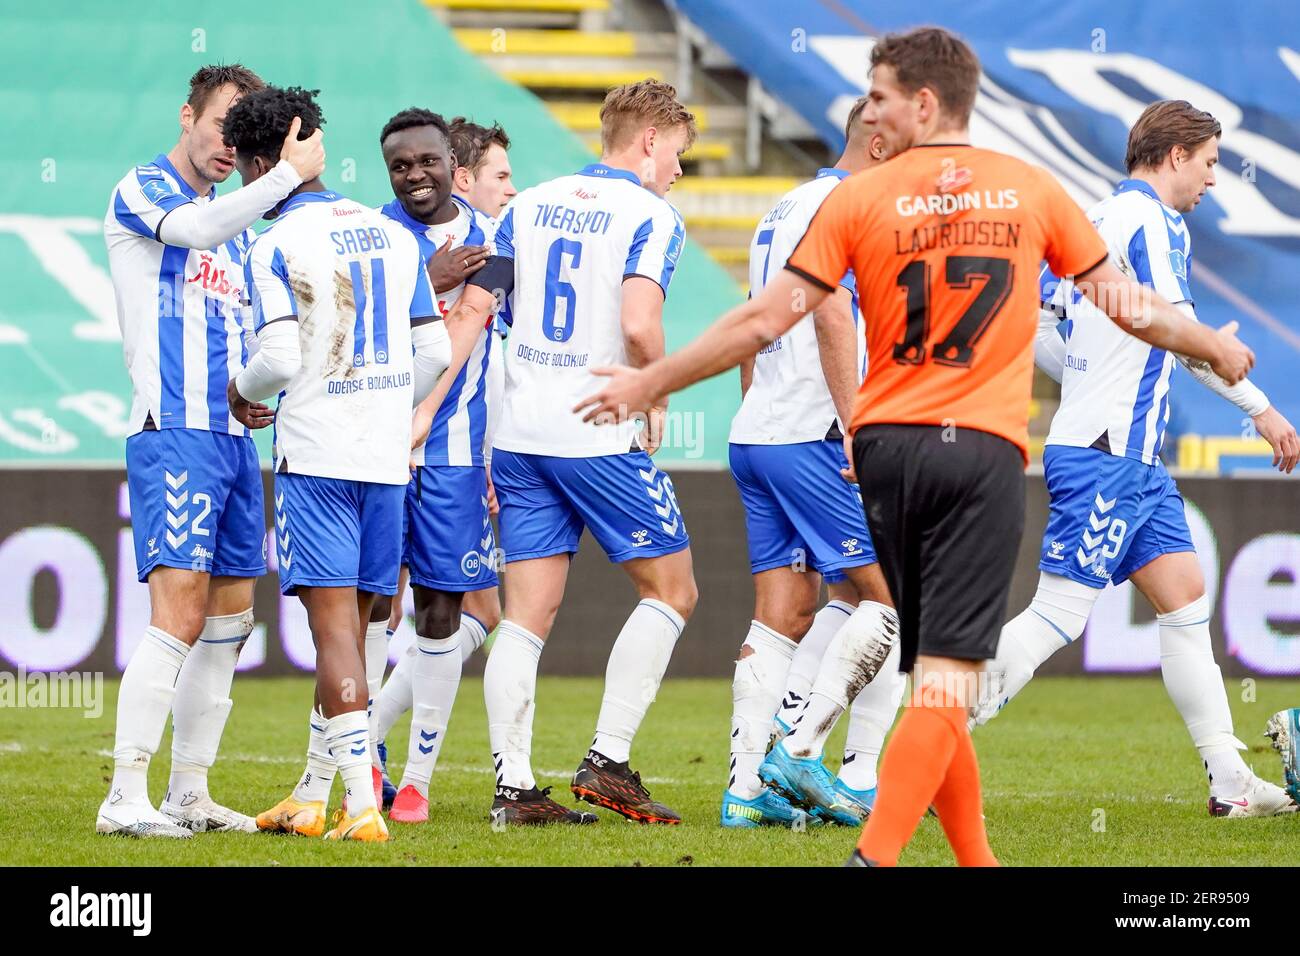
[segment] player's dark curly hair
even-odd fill
[[[510,140],[503,127],[495,122],[489,127],[474,123],[463,116],[457,116],[450,121],[451,143],[456,154],[459,165],[467,166],[472,171],[476,170],[481,164],[489,146],[496,144],[508,151],[510,144]]]
[[[431,126],[439,130],[450,145],[451,137],[447,122],[441,115],[422,108],[412,107],[401,111],[389,119],[382,129],[379,139],[381,147],[389,136],[406,129],[424,126]]]
[[[239,153],[252,157],[258,156],[268,159],[278,158],[284,140],[295,116],[301,117],[300,141],[309,137],[326,122],[315,99],[320,90],[307,90],[297,87],[283,88],[268,86],[243,96],[227,113],[223,125],[223,140]]]

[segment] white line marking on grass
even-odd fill
[[[0,743],[0,753],[19,753],[23,752],[24,748],[20,742],[14,741],[4,741]]]

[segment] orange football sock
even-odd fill
[[[976,753],[963,715],[956,728],[957,746],[948,767],[945,779],[933,798],[933,804],[959,866],[999,866],[989,844],[983,818],[980,773]]]
[[[958,743],[953,722],[965,721],[965,708],[922,706],[912,703],[906,708],[883,754],[878,782],[878,796],[858,843],[858,850],[866,858],[880,865],[893,866],[940,788]]]

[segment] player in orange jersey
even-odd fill
[[[895,159],[846,179],[825,201],[781,273],[755,298],[730,311],[688,347],[640,369],[604,369],[609,384],[580,405],[589,419],[643,413],[669,393],[735,365],[781,334],[834,289],[848,268],[855,272],[871,361],[851,422],[850,474],[859,478],[869,524],[899,614],[870,605],[855,615],[856,659],[871,672],[896,640],[902,640],[901,668],[914,672],[914,693],[883,756],[878,799],[849,865],[893,865],[929,805],[933,804],[960,865],[997,865],[984,829],[978,767],[965,722],[985,660],[994,656],[1022,527],[1028,415],[1037,311],[1036,274],[1044,258],[1056,275],[1073,275],[1077,287],[1125,330],[1161,348],[1204,359],[1232,384],[1248,373],[1255,356],[1234,336],[1236,322],[1216,332],[1186,318],[1168,302],[1126,278],[1109,259],[1105,245],[1083,213],[1048,173],[1015,158],[969,145],[968,124],[978,87],[979,62],[965,42],[940,28],[924,28],[882,38],[872,50],[871,114]]]

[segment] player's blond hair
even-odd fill
[[[602,150],[610,152],[623,148],[640,132],[650,127],[663,131],[684,126],[687,132],[686,149],[695,141],[697,129],[694,116],[677,98],[676,90],[672,85],[652,79],[615,87],[608,92],[600,110]]]

